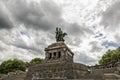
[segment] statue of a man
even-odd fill
[[[56,40],[57,42],[61,41],[64,42],[65,41],[64,38],[67,34],[68,33],[63,33],[61,29],[62,28],[56,28]]]

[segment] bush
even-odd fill
[[[44,60],[40,58],[35,58],[31,60],[30,63],[31,64],[36,65],[34,64],[39,64]]]
[[[11,60],[13,59],[8,60],[3,62],[2,63],[0,66],[0,73],[5,74],[9,73],[10,72],[14,72],[18,70],[25,71],[26,67],[26,63],[21,60],[15,59]]]
[[[109,50],[104,54],[99,62],[99,64],[105,64],[112,61],[112,60],[116,60],[117,58],[120,54],[120,47],[115,50]]]

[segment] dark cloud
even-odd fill
[[[5,3],[8,9],[11,13],[12,14],[13,14],[14,19],[15,17],[16,22],[19,22],[21,24],[26,24],[24,25],[28,28],[32,28],[38,30],[38,29],[41,30],[51,30],[55,28],[56,27],[61,27],[66,30],[67,30],[67,32],[73,35],[75,34],[75,35],[79,33],[83,35],[83,34],[87,32],[88,33],[92,33],[92,31],[87,28],[81,26],[76,23],[68,23],[62,19],[62,9],[55,3],[53,1],[43,0],[39,3],[35,2],[34,1],[29,3],[25,0],[10,0],[6,2]],[[62,26],[59,26],[60,25]]]
[[[58,6],[52,1],[43,0],[39,3],[35,2],[31,2],[29,3],[25,0],[10,0],[7,2],[5,2],[7,7],[13,15],[13,16],[16,20],[18,22],[21,24],[25,24],[26,27],[35,29],[50,30],[52,28],[57,26],[61,20],[61,8]]]
[[[119,43],[120,43],[120,36],[118,32],[115,36],[116,41]]]
[[[70,23],[72,24],[68,24],[70,25],[66,27],[69,28],[67,30],[70,34],[74,35],[85,36],[85,33],[93,34],[93,33],[90,29],[85,27],[86,26],[81,26],[76,23]],[[79,34],[78,35],[78,33],[79,33]]]
[[[9,28],[13,27],[12,22],[10,20],[9,15],[8,17],[6,9],[3,3],[2,2],[1,0],[0,2],[0,29],[4,29],[5,28],[9,29]]]
[[[90,65],[88,64],[92,65],[96,63],[96,60],[85,53],[80,53],[80,55],[76,55],[74,58],[75,61],[78,62],[85,64],[87,64]]]
[[[101,24],[105,26],[106,27],[108,27],[112,29],[113,30],[114,29],[118,29],[116,28],[120,25],[119,21],[120,23],[120,1],[118,1],[116,2],[107,9],[106,11],[102,13],[102,19]]]
[[[0,40],[0,51],[6,51],[7,49],[6,43],[3,42],[5,41]]]
[[[93,31],[88,28],[84,27],[86,26],[81,26],[76,23],[72,23],[70,24],[66,24],[66,27],[64,28],[68,34],[66,40],[67,41],[69,41],[67,43],[74,46],[79,46],[80,44],[80,42],[81,44],[83,40],[81,39],[84,38],[86,36],[94,34],[93,33]]]
[[[9,9],[13,14],[16,19],[16,21],[20,22],[22,24],[26,24],[24,25],[28,28],[32,28],[38,30],[42,30],[46,31],[49,30],[49,33],[47,34],[53,34],[53,35],[55,34],[51,31],[55,31],[55,27],[60,27],[64,30],[63,31],[67,32],[70,37],[71,38],[75,37],[74,38],[76,39],[77,38],[81,38],[81,36],[85,36],[85,34],[92,34],[93,32],[84,26],[83,27],[79,25],[76,23],[68,23],[62,19],[62,9],[57,5],[53,2],[51,1],[43,0],[39,3],[33,2],[28,4],[25,0],[14,0],[14,4],[13,1],[13,0],[12,1],[12,5],[10,1],[9,3]],[[53,37],[54,36],[49,36],[47,37],[51,39],[52,41]],[[81,42],[81,39],[77,39],[77,41],[77,42]],[[68,40],[69,42],[73,42],[69,40],[71,40],[71,39]]]
[[[6,50],[5,46],[4,48],[3,45],[0,46],[0,51],[2,51]]]
[[[28,30],[29,33],[25,34],[21,33],[23,34],[20,33],[17,38],[13,41],[10,41],[8,45],[12,45],[18,48],[20,48],[30,51],[38,52],[37,53],[36,55],[40,54],[43,55],[44,53],[44,49],[47,44],[46,43],[47,38],[46,40],[45,37],[41,37],[40,38],[41,34],[36,34],[33,32],[29,32]],[[31,39],[31,37],[34,37],[34,39]],[[31,33],[33,35],[28,34]],[[31,36],[28,36],[29,35]]]
[[[88,44],[91,45],[92,47],[93,48],[89,51],[92,52],[99,52],[103,49],[99,46],[98,47],[98,42],[97,41],[93,41]]]
[[[44,54],[43,50],[44,50],[46,44],[44,43],[38,43],[40,44],[35,43],[32,45],[27,45],[27,43],[25,43],[25,42],[21,40],[18,40],[13,43],[10,44],[14,46],[16,46],[14,47],[25,49],[25,50],[37,52],[37,54],[33,53],[35,55],[41,54],[42,56]],[[37,42],[37,41],[36,40],[36,42]],[[37,45],[36,46],[36,44],[37,44]]]

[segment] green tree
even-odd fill
[[[120,47],[115,50],[108,50],[102,57],[100,61],[99,59],[99,64],[105,64],[109,62],[111,62],[111,61],[116,59],[119,54],[120,56]]]
[[[5,74],[9,73],[10,72],[14,72],[18,70],[25,71],[26,67],[26,63],[21,60],[15,59],[11,59],[3,62],[2,63],[0,66],[0,73]]]
[[[35,58],[31,60],[30,63],[31,64],[36,65],[34,64],[39,64],[44,60],[40,58]]]

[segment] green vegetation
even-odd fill
[[[111,62],[111,61],[116,59],[119,54],[120,56],[120,47],[115,50],[109,50],[104,54],[99,62],[99,64],[105,64],[109,62]]]
[[[41,61],[44,59],[39,58],[35,58],[33,59],[29,62],[25,62],[21,60],[17,59],[12,59],[2,62],[0,66],[0,74],[6,74],[10,72],[14,72],[18,70],[23,71],[25,71],[28,64],[32,64],[33,65],[41,63]]]
[[[39,58],[35,58],[31,60],[30,63],[31,64],[35,65],[36,64],[40,64],[41,63],[43,59]]]
[[[26,67],[25,61],[24,63],[22,60],[14,59],[13,60],[9,60],[2,62],[2,64],[0,66],[0,73],[5,74],[7,74],[9,72],[14,72],[18,70],[25,71]]]

